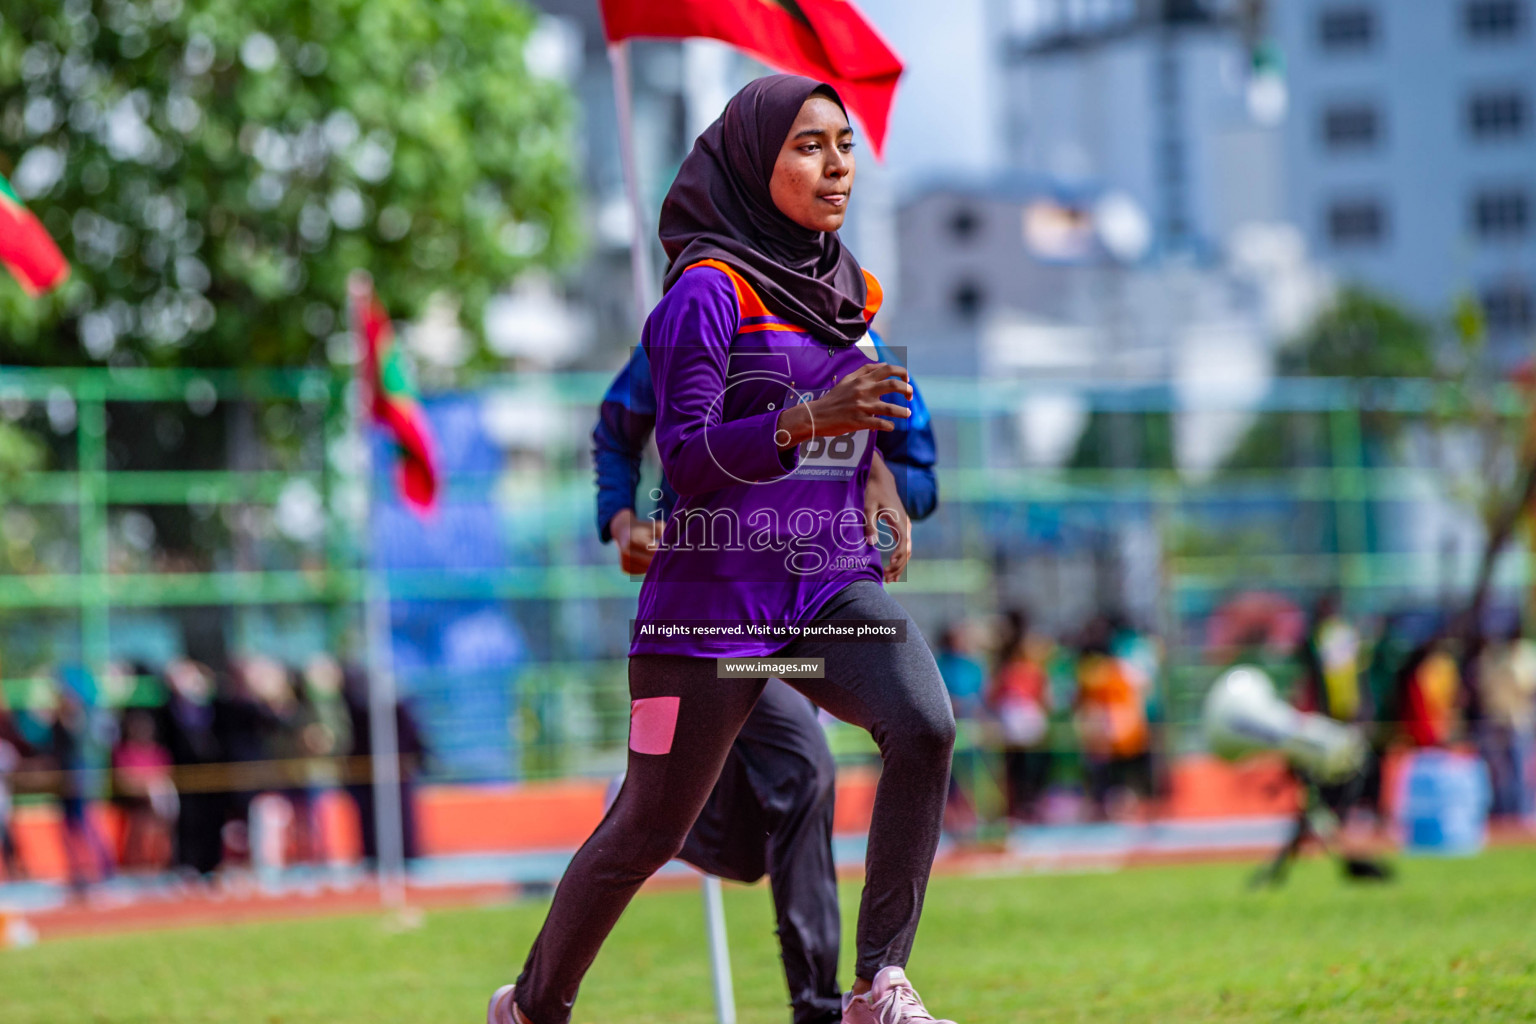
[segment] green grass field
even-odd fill
[[[1222,865],[1078,875],[935,879],[909,973],[933,1010],[962,1022],[1153,1021],[1507,1021],[1536,1019],[1536,849],[1505,849],[1466,861],[1404,860],[1398,883],[1378,888],[1347,887],[1325,861],[1303,863],[1283,892],[1244,892],[1245,867]],[[373,916],[78,939],[0,953],[0,1020],[7,1024],[251,1022],[257,1024],[477,1024],[490,990],[512,976],[544,914],[544,903],[430,914],[420,929],[392,934]],[[700,898],[694,890],[641,895],[590,974],[577,1010],[577,1022],[711,1022]],[[738,1002],[742,1024],[787,1024],[766,889],[727,889]],[[851,936],[857,888],[844,887],[845,931]]]

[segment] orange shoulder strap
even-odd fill
[[[700,267],[708,267],[723,272],[732,280],[738,300],[739,316],[744,320],[749,318],[771,316],[770,312],[747,281],[733,268],[721,261],[713,259],[704,259],[688,266],[684,272]]]
[[[742,319],[771,316],[773,315],[763,303],[751,285],[733,268],[721,261],[713,259],[704,259],[688,266],[684,272],[700,267],[709,267],[725,273],[732,281],[738,298],[739,314]],[[867,287],[867,299],[863,314],[866,322],[871,321],[883,304],[883,289],[877,278],[870,271],[861,268]]]
[[[883,289],[877,278],[869,270],[861,268],[867,287],[867,300],[863,315],[867,323],[871,321],[878,312],[883,302]]]

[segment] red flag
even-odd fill
[[[362,353],[364,396],[372,421],[386,428],[393,436],[399,457],[398,485],[405,500],[418,511],[429,511],[435,504],[439,487],[439,479],[430,427],[410,381],[406,366],[396,344],[391,322],[377,298],[368,275],[357,273],[349,283],[353,327]]]
[[[632,37],[679,38],[694,36],[714,38],[740,48],[783,71],[824,80],[836,88],[848,107],[861,121],[877,157],[883,148],[891,103],[903,65],[891,48],[851,2],[844,0],[600,0],[609,42],[618,42]]]
[[[70,267],[42,225],[23,205],[4,177],[0,175],[0,264],[8,268],[28,295],[36,296],[55,287],[69,277]]]

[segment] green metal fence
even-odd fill
[[[921,382],[940,442],[940,513],[917,528],[915,562],[896,592],[931,637],[943,623],[1028,602],[1045,626],[1065,631],[1092,608],[1126,603],[1167,641],[1164,695],[1176,749],[1199,746],[1191,723],[1214,668],[1202,641],[1202,623],[1224,597],[1245,589],[1279,590],[1303,603],[1322,588],[1340,586],[1354,614],[1452,599],[1470,585],[1475,552],[1464,529],[1459,556],[1413,540],[1412,519],[1427,503],[1454,510],[1459,496],[1434,461],[1408,457],[1411,437],[1443,431],[1447,411],[1466,402],[1429,382],[1276,381],[1253,414],[1269,414],[1277,433],[1266,463],[1194,478],[1173,468],[1167,456],[1171,422],[1188,413],[1226,412],[1218,400],[1192,401],[1168,387],[931,378]],[[66,656],[100,671],[132,645],[123,631],[147,630],[177,609],[220,607],[247,611],[245,644],[269,637],[339,648],[356,641],[363,588],[356,471],[346,458],[351,409],[347,379],[329,372],[235,373],[146,370],[0,370],[0,412],[13,427],[46,436],[46,465],[0,481],[8,557],[0,574],[0,669],[11,701],[26,703],[39,671]],[[515,773],[527,778],[605,770],[621,760],[627,708],[622,641],[636,588],[595,539],[586,438],[608,375],[576,373],[487,379],[476,387],[513,397],[535,393],[564,416],[558,437],[528,457],[510,454],[501,474],[448,481],[448,498],[495,495],[525,557],[494,573],[390,573],[391,596],[421,599],[486,598],[510,602],[536,653],[513,679],[519,706],[510,727],[522,742]],[[187,423],[265,423],[270,410],[290,428],[279,444],[260,429],[231,447],[226,465],[119,468],[114,452],[158,408]],[[197,564],[154,565],[153,553],[118,557],[125,509],[185,508],[190,521],[224,523]],[[1017,425],[1019,411],[1044,395],[1071,395],[1089,423],[1109,424],[1077,446],[1067,467],[1030,464]],[[297,480],[319,497],[326,518],[320,535],[299,541],[276,540],[246,522],[267,523]],[[1522,550],[1505,559],[1496,581],[1503,595],[1522,595],[1531,575]],[[1517,395],[1501,393],[1490,400],[1508,425],[1525,416]],[[833,734],[848,757],[868,756],[871,748],[856,735]]]

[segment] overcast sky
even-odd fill
[[[858,0],[858,5],[902,57],[907,69],[897,94],[887,149],[889,169],[903,180],[962,165],[968,170],[983,170],[994,166],[1000,155],[996,150],[1000,135],[993,125],[998,112],[987,48],[986,11],[988,0]]]

